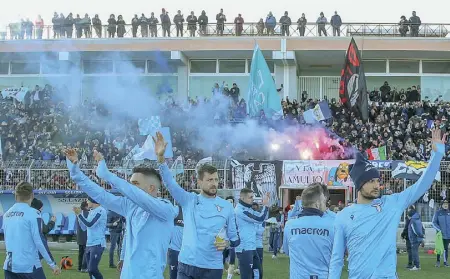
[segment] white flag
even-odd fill
[[[142,160],[147,159],[151,160],[155,157],[154,152],[154,144],[153,140],[152,135],[148,135],[146,140],[138,153],[133,156],[133,159],[136,160]]]
[[[3,98],[13,98],[20,102],[24,102],[25,97],[27,93],[29,90],[29,88],[25,87],[21,87],[19,88],[16,87],[12,88],[7,88],[3,90],[2,89],[2,94]]]

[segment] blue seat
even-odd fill
[[[58,213],[54,216],[56,216],[55,227],[48,233],[51,235],[58,235],[60,234],[63,227],[64,227],[65,219],[63,214],[62,213]]]
[[[72,212],[70,212],[67,217],[66,215],[64,227],[61,234],[66,235],[70,235],[75,234],[76,228],[76,219],[77,219],[76,215]]]
[[[64,220],[62,228],[61,226],[60,234],[62,235],[66,234],[63,232],[66,231],[68,227],[68,217],[66,216],[64,216]]]

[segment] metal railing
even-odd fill
[[[31,183],[35,190],[79,190],[78,186],[71,180],[65,161],[60,162],[42,161],[33,160],[28,162],[15,162],[5,161],[0,169],[0,190],[13,190],[16,185],[21,181],[26,181]],[[176,176],[176,180],[181,186],[187,190],[196,189],[196,175],[195,164],[193,165],[188,163],[189,168],[184,168],[184,173]],[[212,165],[217,167],[219,176],[219,188],[228,188],[228,183],[227,176],[229,161],[213,161]],[[123,179],[129,180],[132,172],[133,164],[123,166],[118,162],[107,163],[111,171]],[[95,182],[102,186],[106,189],[110,189],[110,186],[95,175],[96,162],[81,163],[81,170]],[[157,168],[156,162],[145,162],[145,165]],[[161,194],[165,197],[170,197],[166,191]],[[171,161],[167,164],[171,167]]]
[[[223,30],[215,23],[211,23],[204,26],[197,25],[193,31],[193,36],[197,37],[214,36],[295,36],[315,37],[320,36],[333,36],[338,33],[342,36],[350,37],[355,36],[384,37],[401,37],[398,23],[344,23],[337,29],[333,30],[332,26],[328,24],[321,28],[316,23],[308,23],[303,28],[295,24],[291,25],[287,29],[286,34],[282,34],[281,24],[277,24],[271,33],[263,23],[251,23],[244,23],[241,28],[237,29],[235,23],[227,23],[223,24]],[[44,26],[40,29],[33,28],[28,30],[14,27],[16,24],[10,24],[6,29],[0,30],[0,40],[35,39],[52,39],[65,38],[68,34],[73,38],[77,38],[77,34],[82,38],[109,38],[108,25],[96,26],[89,25],[81,28],[81,32],[74,27],[55,27],[51,25]],[[171,24],[169,28],[164,28],[160,23],[154,27],[146,28],[141,28],[141,26],[134,28],[130,25],[125,25],[125,30],[123,36],[124,38],[143,37],[151,37],[153,32],[156,38],[162,36],[164,29],[168,30],[168,35],[172,37],[177,37],[177,28],[175,24]],[[422,23],[419,28],[417,37],[444,38],[448,36],[450,28],[450,24]],[[178,37],[192,37],[189,26],[184,22],[182,30]],[[405,37],[413,37],[410,30],[405,35]],[[241,29],[241,33],[235,31]],[[319,32],[320,28],[322,30],[321,35]],[[117,31],[115,35],[117,38]]]
[[[21,181],[28,181],[34,186],[36,190],[79,190],[76,184],[70,178],[64,162],[50,166],[50,164],[42,164],[42,161],[34,161],[20,166],[5,162],[4,167],[0,169],[0,190],[13,190],[16,184]],[[380,169],[381,177],[383,187],[383,194],[388,194],[397,193],[412,185],[412,181],[392,178],[392,174],[390,169]],[[439,196],[443,190],[448,189],[450,182],[450,161],[443,161],[441,164],[441,181],[435,181],[433,193],[428,198],[437,201],[442,200]],[[193,167],[184,169],[184,173],[176,176],[177,182],[186,190],[196,189],[196,169]],[[219,188],[226,189],[230,189],[231,185],[229,178],[230,161],[213,161],[213,165],[217,167],[220,181]],[[95,175],[95,163],[89,163],[81,166],[84,173],[97,183],[101,185],[106,189],[110,189],[109,185],[99,179]],[[120,166],[112,164],[108,164],[112,172],[125,179],[129,180],[133,166]],[[423,221],[431,221],[432,214],[437,206],[433,209],[426,206],[422,206],[423,216]],[[169,197],[168,192],[162,192],[163,197]],[[156,167],[154,162],[150,165]]]

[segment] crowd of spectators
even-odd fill
[[[333,118],[326,121],[326,125],[335,133],[343,138],[342,144],[346,145],[350,144],[362,152],[364,152],[368,149],[386,146],[387,160],[426,160],[430,154],[431,146],[429,139],[429,131],[431,127],[438,127],[447,134],[449,130],[449,121],[448,123],[450,104],[442,101],[435,103],[428,100],[423,101],[409,102],[404,101],[395,103],[381,102],[372,102],[370,106],[370,117],[369,121],[364,123],[356,112],[350,111],[333,98],[329,103]],[[317,102],[310,99],[300,104],[297,100],[290,101],[288,98],[284,103],[284,109],[285,119],[292,119],[301,124],[305,123],[302,115],[305,110],[313,108]],[[444,160],[450,160],[450,151],[447,147],[447,152]]]
[[[160,15],[151,12],[149,16],[143,13],[140,15],[136,14],[131,19],[118,15],[112,14],[102,20],[97,13],[92,19],[89,14],[82,15],[69,13],[65,15],[55,12],[50,25],[45,25],[44,19],[39,15],[33,23],[30,19],[23,19],[19,22],[9,24],[10,39],[43,39],[44,33],[50,33],[47,38],[90,38],[95,37],[99,38],[106,37],[112,38],[116,37],[154,37],[161,36],[166,37],[175,36],[180,37],[187,36],[192,37],[214,35],[218,36],[231,35],[239,36],[244,35],[271,36],[276,35],[289,36],[293,33],[303,36],[308,36],[312,35],[325,36],[331,35],[340,37],[343,30],[343,21],[336,10],[328,20],[323,12],[318,13],[316,20],[308,21],[304,13],[296,20],[292,20],[287,10],[282,16],[277,17],[269,11],[266,17],[252,22],[250,30],[241,13],[228,19],[222,8],[212,19],[204,10],[197,16],[193,10],[186,17],[179,9],[173,16],[163,8]],[[394,30],[397,34],[403,37],[407,36],[418,37],[421,24],[420,16],[419,18],[413,10],[412,15],[408,20],[404,15]]]
[[[42,169],[63,169],[64,157],[62,150],[66,147],[75,147],[79,149],[80,159],[87,164],[92,161],[93,150],[100,150],[103,154],[111,167],[124,167],[124,159],[136,144],[142,146],[147,136],[140,136],[137,121],[126,119],[110,122],[110,114],[102,105],[92,100],[86,100],[77,107],[69,107],[54,98],[56,89],[49,85],[43,87],[36,86],[24,103],[13,100],[0,100],[0,131],[2,150],[2,167],[0,177],[0,184],[13,184],[26,176],[27,168],[33,162],[33,168]],[[428,100],[411,102],[403,100],[394,103],[384,102],[372,102],[370,108],[370,120],[364,124],[354,112],[350,112],[333,98],[329,103],[333,117],[324,123],[327,127],[339,137],[341,145],[347,147],[353,146],[363,152],[370,148],[386,146],[387,160],[427,160],[430,153],[429,128],[433,125],[448,133],[449,103],[441,101],[433,102]],[[221,125],[221,123],[241,122],[248,118],[245,100],[240,97],[239,88],[235,83],[230,90],[226,85],[220,86],[216,84],[213,88],[210,100],[189,99],[189,105],[179,103],[170,98],[164,101],[164,109],[161,114],[162,125],[171,127],[174,157],[183,156],[185,169],[192,169],[201,158],[213,155],[216,161],[231,157],[241,159],[269,159],[268,154],[261,151],[259,147],[251,148],[246,146],[236,149],[226,142],[213,154],[198,149],[192,142],[198,133],[192,126],[179,125],[175,123],[187,123],[176,119],[188,119],[193,110],[210,102],[217,102],[215,95],[225,96],[229,103],[227,113],[216,113],[208,125]],[[281,126],[290,129],[304,125],[303,112],[315,106],[318,100],[309,99],[306,91],[299,101],[287,98],[282,101],[284,117],[276,120],[267,118],[263,112],[256,119],[260,125],[266,125],[275,129]],[[43,171],[31,178],[39,184],[43,184],[68,187],[66,174],[50,173]],[[450,151],[448,150],[444,160],[450,160]],[[341,159],[348,159],[351,154],[343,154]],[[13,175],[10,170],[23,173],[19,175]],[[196,178],[189,178],[188,185]],[[170,119],[171,123],[164,123],[165,119]],[[101,123],[96,126],[91,123]]]
[[[379,89],[375,88],[369,94],[369,99],[374,102],[414,102],[421,101],[421,89],[420,85],[418,86],[413,85],[413,86],[407,88],[407,90],[403,89],[392,88],[386,80],[383,85]],[[438,100],[432,100],[436,102],[440,100]],[[425,99],[429,99],[426,96]]]

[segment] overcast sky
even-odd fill
[[[387,0],[369,1],[342,0],[302,1],[282,1],[278,2],[268,1],[252,1],[232,0],[222,1],[227,4],[219,5],[219,1],[195,0],[172,0],[168,2],[161,1],[136,0],[129,2],[125,1],[83,0],[73,1],[51,0],[24,0],[20,1],[6,1],[0,10],[0,28],[4,29],[6,25],[21,18],[30,18],[33,22],[39,13],[44,19],[46,25],[50,23],[54,11],[66,15],[70,12],[82,15],[88,13],[92,18],[95,13],[99,14],[104,23],[111,13],[117,15],[121,13],[128,24],[135,13],[149,15],[152,11],[159,15],[162,7],[167,9],[171,18],[175,15],[177,10],[181,10],[186,17],[192,9],[198,16],[201,10],[205,10],[211,21],[215,22],[215,16],[222,7],[230,23],[240,12],[246,22],[255,22],[266,16],[269,11],[273,12],[274,16],[278,19],[283,15],[284,11],[288,10],[293,22],[304,13],[309,22],[315,21],[322,10],[328,19],[336,9],[344,22],[381,22],[385,23],[398,22],[401,15],[410,18],[412,10],[416,10],[423,23],[441,23],[450,22],[448,9],[445,9],[445,1],[433,0],[426,1],[412,0],[404,2]]]

